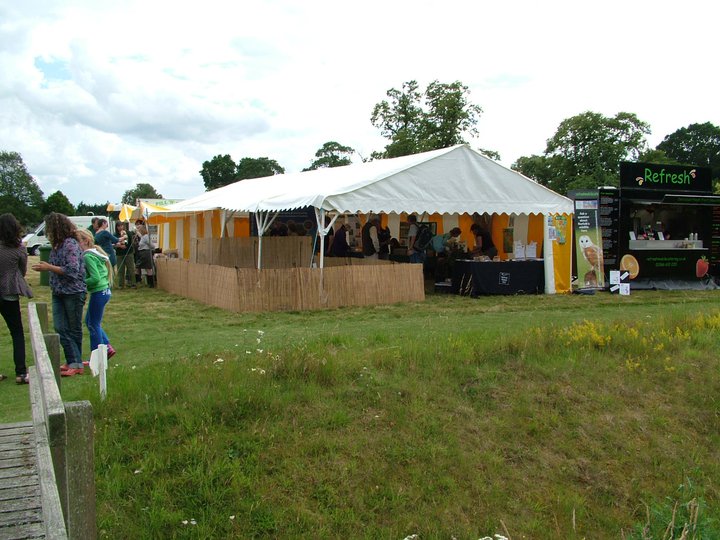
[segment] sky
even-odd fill
[[[717,24],[720,8],[718,1],[610,0],[603,2],[506,0],[502,2],[373,0],[360,2],[268,0],[222,1],[112,0],[0,0],[0,150],[18,152],[46,197],[60,189],[73,204],[119,202],[124,192],[146,182],[168,199],[190,198],[205,190],[200,173],[202,162],[227,153],[237,162],[244,157],[270,157],[291,173],[307,167],[322,144],[331,140],[356,149],[355,162],[388,144],[369,120],[374,105],[386,98],[386,91],[415,79],[423,90],[431,81],[461,82],[469,88],[470,101],[483,109],[471,147],[497,151],[508,168],[518,157],[541,154],[563,120],[590,110],[608,116],[630,111],[652,127],[647,143],[654,148],[667,135],[694,122],[720,124]]]

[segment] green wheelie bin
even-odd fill
[[[44,261],[49,262],[49,257],[51,250],[51,246],[39,246],[39,253],[40,261]],[[49,286],[49,272],[40,272],[40,285]]]

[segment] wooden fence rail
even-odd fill
[[[59,383],[60,349],[58,335],[46,333],[48,328],[47,305],[31,302],[28,307],[29,330],[35,365],[30,367],[30,392],[33,423],[37,448],[37,465],[40,482],[44,524],[46,538],[94,539],[97,535],[94,471],[94,451],[92,406],[88,401],[64,402],[60,394]]]

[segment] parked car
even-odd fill
[[[29,255],[37,255],[40,247],[45,246],[50,246],[50,243],[45,233],[45,222],[43,221],[34,232],[26,234],[23,239],[23,243],[26,247],[27,251]],[[107,216],[83,215],[85,216],[68,216],[69,219],[79,228],[85,227],[86,228],[90,226],[93,218],[101,218],[108,219]]]

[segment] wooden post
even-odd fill
[[[66,464],[67,470],[67,482],[69,503],[67,516],[68,528],[68,535],[70,539],[93,539],[97,537],[96,522],[96,510],[94,468],[94,425],[92,407],[89,401],[65,402],[65,408],[67,427]]]
[[[67,514],[69,505],[67,484],[66,463],[65,465],[66,453],[66,417],[64,412],[60,413],[52,413],[48,412],[47,420],[48,444],[52,458],[52,463],[54,468],[56,481],[61,505],[67,526]]]
[[[43,404],[44,421],[46,425],[48,444],[52,458],[60,500],[64,515],[67,516],[67,508],[68,504],[65,460],[66,450],[66,423],[65,412],[59,388],[55,381],[55,377],[41,327],[41,320],[42,306],[48,307],[44,304],[36,304],[31,302],[28,306],[28,317],[30,338],[37,371],[36,380],[39,384],[40,394]]]
[[[47,332],[49,327],[48,310],[46,303],[35,303],[36,308],[39,322],[41,328],[43,332]]]
[[[31,406],[36,443],[37,461],[37,472],[40,484],[45,537],[47,539],[68,540],[60,493],[58,489],[57,480],[50,450],[44,408],[44,398],[42,394],[42,386],[36,366],[30,366],[28,372],[30,376],[30,388]]]
[[[43,335],[53,371],[58,389],[61,384],[60,366],[62,362],[60,340],[58,334],[52,333],[47,333]]]

